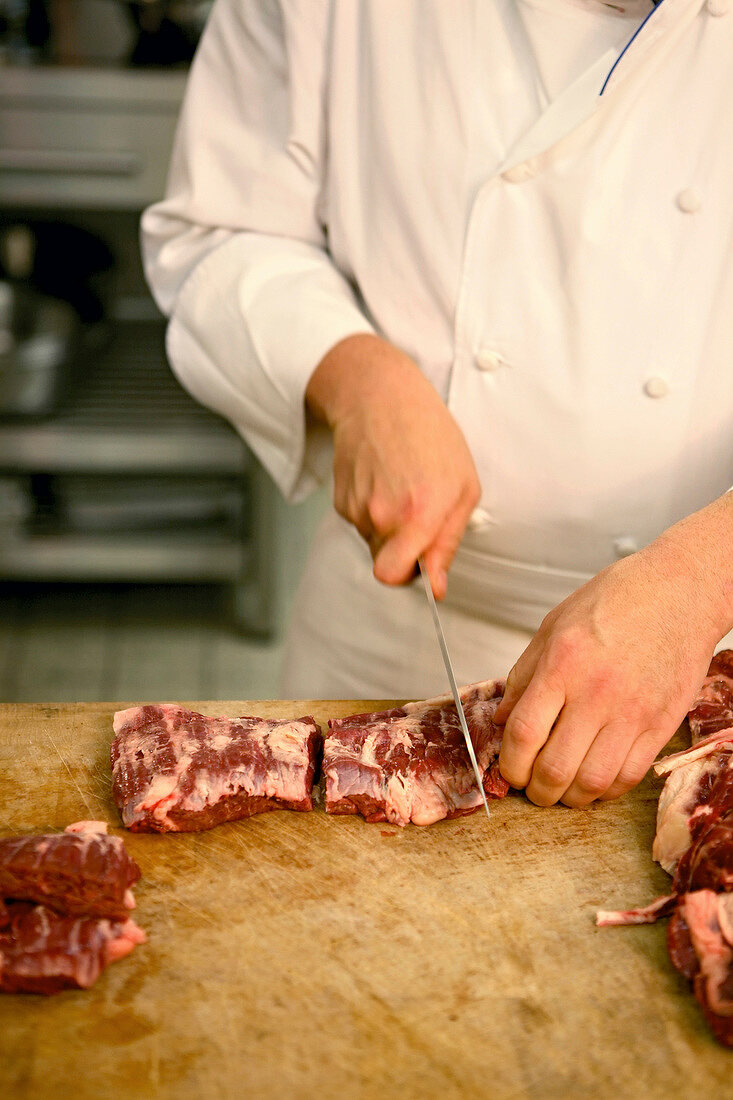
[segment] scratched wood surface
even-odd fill
[[[92,990],[54,996],[0,996],[0,1095],[4,1098],[278,1098],[460,1098],[676,1097],[733,1095],[733,1054],[715,1045],[684,982],[667,961],[664,926],[596,930],[594,909],[646,902],[665,889],[669,879],[650,859],[658,785],[652,778],[620,801],[580,811],[535,808],[519,795],[494,805],[490,824],[482,814],[425,828],[398,828],[327,816],[320,806],[311,814],[271,813],[199,834],[161,836],[123,833],[110,791],[109,743],[114,704],[0,706],[0,833],[58,830],[79,817],[105,818],[124,838],[142,870],[136,915],[150,942],[108,970]],[[207,713],[329,717],[367,708],[363,702],[212,702],[191,704]]]

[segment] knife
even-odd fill
[[[478,787],[482,797],[487,816],[490,818],[489,806],[483,786],[482,778],[468,728],[445,638],[431,584],[428,574],[423,555],[419,555],[418,564],[434,623],[436,634],[462,730]]]

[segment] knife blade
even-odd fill
[[[478,787],[488,817],[490,818],[489,806],[483,786],[482,777],[470,736],[449,653],[431,584],[423,556],[421,554],[418,558],[418,565],[432,615],[437,638],[457,712]]]

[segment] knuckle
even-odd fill
[[[429,520],[433,502],[432,493],[432,486],[419,482],[410,486],[402,495],[395,510],[403,522],[423,525]]]
[[[566,788],[572,780],[574,775],[574,768],[570,762],[561,758],[550,758],[539,762],[536,771],[537,781],[545,787],[552,788]]]
[[[627,763],[621,769],[617,777],[614,785],[618,785],[625,790],[629,790],[638,784],[644,777],[650,764],[637,762]]]
[[[386,497],[382,493],[374,492],[367,498],[366,512],[373,529],[381,535],[386,534],[393,526],[394,511]]]
[[[594,697],[607,696],[611,693],[618,682],[618,677],[612,668],[602,664],[596,664],[590,672],[588,686],[589,694]]]
[[[625,790],[629,790],[638,784],[645,776],[656,754],[647,752],[640,754],[632,751],[624,761],[613,786],[620,786]]]
[[[612,783],[615,777],[613,769],[603,765],[581,767],[574,784],[581,796],[588,795],[595,798],[606,791]]]
[[[526,719],[520,714],[513,712],[506,726],[505,736],[519,749],[534,749],[545,740],[534,723]]]
[[[583,656],[585,649],[585,635],[583,630],[575,626],[570,626],[556,632],[550,637],[548,644],[548,658],[559,668],[564,668],[576,663]]]
[[[603,801],[615,799],[626,793],[633,788],[636,784],[635,782],[628,782],[622,781],[620,775],[607,789],[596,796],[598,799]]]

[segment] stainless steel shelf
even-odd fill
[[[85,473],[175,473],[239,475],[251,468],[252,460],[242,440],[227,422],[199,406],[179,385],[166,363],[162,322],[117,323],[110,346],[95,355],[94,360],[79,369],[76,383],[55,416],[42,421],[0,421],[0,468],[8,472]]]
[[[186,73],[178,72],[28,66],[0,67],[0,202],[20,207],[44,205],[57,209],[138,210],[163,194],[176,120],[185,87]]]
[[[0,578],[18,580],[226,582],[233,586],[235,620],[245,631],[268,635],[273,629],[280,605],[276,585],[280,548],[280,514],[274,486],[229,423],[200,407],[176,382],[165,360],[162,319],[147,320],[132,310],[127,321],[114,320],[112,343],[85,359],[72,393],[52,417],[42,421],[0,420],[0,474],[23,483],[18,493],[28,493],[30,514],[0,525]],[[163,194],[175,127],[186,79],[186,73],[77,69],[0,67],[0,202],[6,211],[68,212],[91,223],[111,212],[110,233],[118,238],[120,263],[127,277],[136,270],[130,230],[113,219],[133,217]],[[227,479],[230,491],[242,491],[244,523],[223,516],[220,522],[173,524],[169,508],[153,532],[74,531],[60,509],[56,525],[43,526],[43,485],[70,490],[72,479],[82,477],[115,481],[121,492],[133,492],[132,479],[167,480],[172,500],[179,500],[174,479]],[[131,294],[129,279],[122,292]]]
[[[0,575],[6,579],[100,582],[107,581],[223,582],[229,583],[248,574],[251,556],[247,547],[224,534],[179,531],[172,535],[83,536],[63,534],[7,539],[0,538]]]
[[[30,105],[49,110],[54,107],[70,108],[77,111],[81,108],[102,112],[109,108],[139,113],[146,115],[165,111],[175,119],[180,107],[188,75],[185,70],[77,66],[33,65],[5,65],[0,68],[0,97],[10,105]]]

